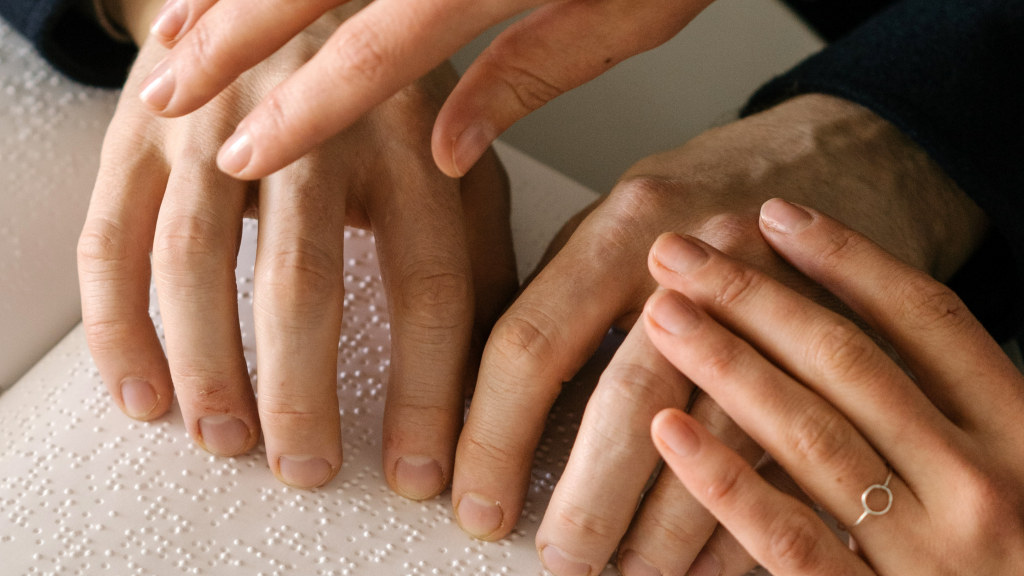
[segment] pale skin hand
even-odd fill
[[[263,434],[271,469],[283,481],[303,489],[325,483],[339,471],[342,457],[335,367],[344,298],[343,230],[347,224],[375,231],[394,340],[384,426],[384,472],[393,489],[413,499],[431,498],[449,485],[464,406],[464,388],[475,376],[475,363],[490,326],[517,286],[511,242],[507,178],[492,151],[462,180],[452,180],[436,170],[429,153],[430,125],[457,77],[444,66],[403,90],[342,133],[322,143],[295,164],[257,183],[234,180],[216,169],[214,158],[220,141],[266,92],[315,53],[346,15],[331,13],[294,38],[288,45],[235,82],[208,105],[182,119],[154,118],[133,94],[147,69],[167,51],[157,41],[139,38],[142,48],[105,140],[98,179],[78,249],[84,321],[91,352],[115,402],[131,417],[147,421],[166,413],[176,392],[189,433],[201,447],[225,457],[250,450]],[[241,346],[234,271],[243,214],[260,218],[254,285],[255,331],[259,361],[259,401],[254,397]],[[166,359],[147,312],[151,268],[156,281],[167,344]],[[120,12],[128,29],[141,34],[158,6],[130,3]]]
[[[641,325],[633,325],[657,284],[645,267],[648,252],[658,235],[668,231],[693,234],[822,303],[842,308],[834,297],[779,258],[764,241],[757,227],[759,207],[766,199],[783,194],[837,214],[917,268],[945,279],[959,267],[983,236],[985,216],[918,148],[870,111],[835,97],[812,95],[795,98],[765,112],[709,132],[678,149],[651,157],[633,167],[609,195],[570,222],[550,251],[548,262],[496,325],[485,350],[476,391],[457,454],[453,494],[458,520],[469,533],[484,539],[499,539],[515,526],[524,501],[533,455],[550,407],[562,387],[592,353],[610,326],[632,330],[602,377],[588,405],[574,449],[535,540],[546,567],[558,576],[599,573],[614,551],[625,574],[684,574],[694,564],[709,570],[717,565],[724,576],[740,576],[756,564],[670,473],[661,474],[638,510],[637,502],[660,457],[649,437],[650,420],[664,407],[684,408],[693,386],[650,345]],[[698,398],[692,412],[720,438],[754,463],[763,452],[704,395]],[[765,475],[786,481],[777,468],[768,468]]]
[[[351,6],[370,4],[333,34],[318,54],[273,91],[245,118],[222,149],[217,161],[224,171],[242,179],[257,179],[285,166],[439,64],[489,27],[530,9],[535,11],[502,33],[468,70],[439,113],[432,137],[433,157],[442,171],[454,178],[466,173],[498,135],[514,123],[559,94],[591,80],[623,60],[668,41],[713,0],[375,0],[356,0]],[[173,51],[142,84],[140,96],[154,112],[170,118],[186,114],[213,98],[239,75],[267,57],[307,25],[346,0],[251,1],[247,0],[170,0],[153,24],[153,33]]]
[[[893,344],[913,375],[913,380],[854,324],[698,240],[670,234],[660,238],[651,251],[650,271],[666,289],[649,298],[642,321],[653,343],[675,367],[696,383],[788,470],[820,506],[848,527],[854,543],[847,549],[810,508],[770,487],[738,456],[687,415],[671,408],[658,414],[650,428],[657,448],[687,488],[772,575],[787,576],[831,574],[893,576],[1024,575],[1024,429],[1019,424],[1024,405],[1024,378],[953,292],[925,274],[899,261],[863,236],[819,212],[774,199],[761,208],[760,229],[774,250],[803,273],[826,287]],[[855,525],[864,510],[859,497],[870,486],[883,483],[891,470],[892,509]],[[874,511],[883,510],[889,499],[878,489],[867,500]]]

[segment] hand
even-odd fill
[[[222,149],[218,161],[223,170],[244,180],[263,177],[299,158],[314,146],[352,124],[368,110],[434,68],[490,26],[531,9],[537,9],[501,34],[468,70],[438,116],[433,135],[433,154],[438,166],[453,178],[465,174],[498,135],[518,120],[556,96],[594,78],[626,58],[655,47],[673,37],[712,0],[570,0],[504,0],[484,2],[473,0],[377,0],[346,22],[310,62],[268,94],[241,123]],[[296,2],[251,2],[247,0],[169,0],[151,29],[172,51],[142,85],[140,96],[156,113],[173,118],[193,111],[218,94],[240,74],[266,58],[321,15],[346,0],[303,0]]]
[[[643,316],[647,334],[666,358],[716,400],[729,415],[788,470],[813,499],[848,528],[855,544],[845,548],[811,509],[775,491],[753,474],[749,466],[688,416],[674,409],[659,413],[651,428],[659,452],[689,490],[766,569],[778,576],[830,574],[927,575],[1024,574],[1024,429],[1018,424],[1024,408],[1024,377],[953,293],[923,273],[904,264],[861,235],[818,212],[775,199],[763,206],[759,225],[768,243],[794,266],[829,289],[892,343],[914,376],[908,376],[855,325],[700,241],[667,234],[651,251],[650,271],[666,289],[650,297]],[[874,488],[861,505],[861,495],[877,484],[887,489]]]
[[[561,387],[593,352],[610,326],[630,330],[657,283],[646,270],[647,251],[660,234],[670,231],[694,235],[822,303],[841,308],[835,297],[780,259],[764,241],[757,227],[759,206],[768,198],[782,194],[836,213],[916,267],[946,278],[966,259],[984,232],[985,216],[925,155],[889,124],[863,108],[837,98],[813,95],[795,98],[765,112],[709,132],[678,149],[648,158],[629,170],[612,192],[569,224],[542,269],[495,326],[485,350],[476,391],[457,454],[453,498],[461,525],[477,538],[498,539],[513,528],[521,511],[533,455],[549,409]],[[614,357],[591,397],[568,465],[556,487],[536,540],[545,564],[555,575],[598,574],[616,548],[625,574],[683,574],[695,560],[704,567],[717,563],[725,576],[744,574],[754,563],[715,521],[670,473],[660,475],[638,509],[637,503],[660,458],[648,434],[651,420],[663,407],[685,408],[692,385],[651,346],[641,325],[636,325]],[[763,452],[706,397],[698,397],[691,411],[753,463]]]
[[[323,484],[336,474],[343,459],[335,373],[344,297],[343,229],[347,225],[374,229],[389,306],[393,351],[385,416],[384,464],[389,483],[403,496],[419,499],[435,496],[450,483],[455,446],[464,410],[464,382],[474,378],[471,341],[481,342],[517,284],[511,242],[507,180],[493,152],[461,181],[447,178],[436,169],[429,155],[429,130],[440,104],[457,79],[450,68],[442,66],[384,103],[342,133],[320,144],[300,161],[260,182],[240,182],[217,171],[213,159],[220,141],[268,90],[309,58],[340,24],[340,17],[329,13],[232,85],[207,106],[181,119],[154,118],[133,95],[146,70],[167,51],[154,40],[145,41],[104,143],[100,171],[78,250],[84,322],[92,355],[116,403],[130,416],[147,421],[166,412],[176,391],[188,430],[198,444],[216,455],[245,453],[263,434],[271,470],[284,482],[302,488]],[[260,217],[254,293],[255,332],[259,362],[259,401],[255,399],[242,351],[236,299],[235,263],[243,214]],[[166,359],[148,314],[151,259],[166,333]]]

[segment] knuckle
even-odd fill
[[[877,356],[880,350],[873,341],[851,322],[844,320],[835,320],[827,323],[819,329],[807,348],[811,365],[816,367],[827,380],[840,382],[865,381],[872,371],[878,369]]]
[[[489,344],[493,346],[501,358],[507,365],[516,367],[514,371],[525,377],[540,375],[545,372],[550,361],[554,356],[558,348],[554,334],[557,334],[556,324],[549,317],[538,311],[534,313],[516,312],[501,319],[492,334]]]
[[[743,478],[744,468],[736,464],[725,466],[725,469],[712,480],[708,482],[703,491],[705,500],[710,504],[707,508],[729,508],[738,498],[741,487],[741,482]]]
[[[257,266],[257,285],[256,296],[259,300],[273,302],[275,308],[282,308],[290,313],[301,312],[320,313],[324,306],[334,301],[344,287],[341,262],[332,252],[311,242],[294,242],[287,246],[276,248],[271,255]]]
[[[195,270],[209,270],[212,266],[225,264],[225,255],[231,251],[222,249],[221,234],[214,222],[197,214],[176,216],[169,219],[161,226],[155,238],[153,250],[154,266],[174,271]]]
[[[260,128],[263,133],[270,134],[283,135],[290,133],[291,119],[289,112],[293,107],[288,104],[286,95],[280,86],[269,92],[258,107]]]
[[[472,283],[469,277],[444,265],[426,260],[418,260],[416,264],[403,271],[399,278],[397,294],[399,308],[405,316],[402,322],[427,329],[452,329],[466,325],[471,321],[473,301]]]
[[[519,65],[512,61],[505,61],[499,64],[499,72],[497,77],[506,87],[508,92],[514,99],[523,113],[533,112],[564,92],[562,88],[527,67]]]
[[[852,430],[817,404],[803,410],[794,416],[788,428],[788,443],[799,458],[813,466],[821,466],[831,470],[839,468],[852,471],[857,466],[848,458],[844,458],[853,439]]]
[[[645,413],[668,406],[677,406],[684,402],[681,387],[662,375],[644,366],[628,363],[612,363],[601,376],[598,387],[607,398],[608,406],[628,406]],[[645,428],[643,432],[645,437],[649,434]]]
[[[83,327],[90,350],[94,354],[108,352],[118,352],[124,350],[125,344],[136,342],[134,327],[130,322],[121,320],[102,319],[98,320],[87,320],[83,322]]]
[[[635,224],[646,220],[651,216],[661,215],[665,208],[678,193],[676,184],[666,179],[647,176],[638,176],[626,179],[618,183],[609,199],[610,205],[615,207],[614,212],[628,219],[627,223]]]
[[[829,269],[846,269],[848,262],[857,260],[860,253],[866,246],[866,238],[851,230],[843,229],[829,234],[824,244],[819,250],[818,258],[824,268]]]
[[[209,412],[223,412],[231,410],[234,406],[236,384],[240,382],[240,378],[232,367],[228,365],[218,365],[211,363],[202,366],[191,363],[180,365],[180,362],[173,362],[171,368],[172,380],[179,395],[196,409]]]
[[[189,33],[190,45],[190,55],[193,62],[192,66],[196,69],[211,72],[221,71],[225,69],[225,64],[218,46],[215,33],[205,19],[200,19]]]
[[[724,262],[713,289],[713,302],[717,309],[727,309],[739,307],[751,299],[755,299],[763,284],[764,276],[752,268],[732,262]]]
[[[101,273],[115,271],[126,266],[129,258],[129,244],[126,238],[125,230],[119,225],[108,219],[90,219],[84,227],[79,239],[77,247],[77,257],[80,268],[86,273]]]
[[[784,573],[795,573],[808,574],[819,573],[816,569],[820,559],[817,553],[818,549],[819,532],[816,517],[812,517],[810,510],[805,511],[794,511],[778,516],[768,534],[767,551],[769,557],[774,558]]]
[[[704,382],[728,382],[732,380],[738,363],[744,350],[742,344],[736,340],[730,340],[729,342],[713,348],[710,353],[700,360],[698,368]]]
[[[605,543],[618,543],[623,527],[613,520],[594,513],[594,510],[571,502],[559,502],[552,519],[559,534],[564,535],[568,532],[573,532],[577,534],[569,536],[569,541],[576,541],[581,536],[591,543],[595,540]]]
[[[646,546],[656,547],[666,550],[697,551],[703,547],[708,539],[707,523],[714,523],[709,521],[703,522],[692,522],[693,515],[676,519],[670,515],[670,509],[662,508],[652,514],[645,514],[642,520],[644,524],[637,526],[643,530],[643,538],[638,540],[644,541]],[[685,518],[691,518],[690,522],[681,521]]]
[[[500,434],[490,434],[483,430],[474,430],[471,434],[464,434],[460,442],[466,442],[468,450],[472,453],[470,460],[482,460],[489,465],[497,465],[503,468],[510,466],[519,461],[519,457],[508,448],[504,447],[500,440],[505,438]]]
[[[914,272],[911,276],[896,293],[902,308],[900,315],[919,330],[938,331],[952,331],[963,327],[971,321],[972,316],[960,298],[949,288],[921,274]]]
[[[332,76],[347,81],[355,80],[369,86],[379,85],[384,79],[384,75],[389,68],[387,63],[391,60],[384,48],[384,43],[378,32],[360,20],[348,20],[346,33],[333,43],[333,57],[326,60],[333,67]]]

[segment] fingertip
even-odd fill
[[[217,156],[217,164],[219,169],[225,173],[236,178],[246,179],[245,172],[251,161],[253,154],[253,139],[249,132],[240,126],[235,132],[221,147]]]
[[[166,3],[154,19],[150,27],[150,34],[156,38],[164,47],[171,48],[186,31],[185,26],[188,16],[187,4],[182,0],[172,0]]]
[[[400,495],[411,500],[420,501],[428,500],[435,497],[446,488],[445,478],[440,464],[434,459],[428,456],[418,455],[400,456],[396,461],[394,471],[394,490]]]
[[[166,412],[166,407],[161,408],[162,395],[158,393],[156,389],[147,379],[136,377],[128,377],[121,381],[120,388],[123,410],[125,414],[134,419],[145,421],[155,418]]]
[[[666,456],[672,455],[685,458],[689,458],[699,452],[701,444],[698,434],[691,425],[692,418],[679,409],[673,408],[667,408],[658,413],[652,422],[652,436],[659,451]]]
[[[309,490],[323,485],[330,481],[336,474],[341,466],[334,466],[325,459],[314,455],[302,454],[298,455],[283,455],[278,458],[277,475],[280,481],[295,488]]]
[[[251,429],[240,419],[230,415],[224,414],[203,417],[199,419],[197,424],[199,432],[197,441],[206,451],[219,456],[234,456],[248,451],[254,442],[254,435]]]
[[[795,234],[807,228],[813,221],[813,216],[807,209],[802,206],[788,202],[780,198],[773,198],[763,204],[760,211],[760,224],[764,231],[785,234]]]
[[[476,493],[466,493],[459,500],[455,507],[456,519],[463,531],[477,539],[489,541],[497,540],[504,535],[503,529],[505,525],[504,512],[500,503]]]

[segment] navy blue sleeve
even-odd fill
[[[1024,0],[901,0],[877,11],[853,31],[837,31],[842,38],[763,87],[750,100],[742,115],[752,114],[800,93],[824,93],[834,95],[867,107],[896,126],[922,148],[985,211],[994,227],[992,236],[949,283],[997,339],[1016,335],[1024,323],[1024,205]],[[843,1],[817,0],[817,10],[826,12]],[[800,12],[808,0],[791,0],[790,5]],[[814,26],[816,20],[805,12],[804,17]]]
[[[99,24],[92,12],[91,3],[80,0],[0,0],[0,15],[32,43],[44,58],[64,74],[80,82],[96,86],[113,88],[122,86],[137,50],[133,44],[117,41],[106,33]]]

